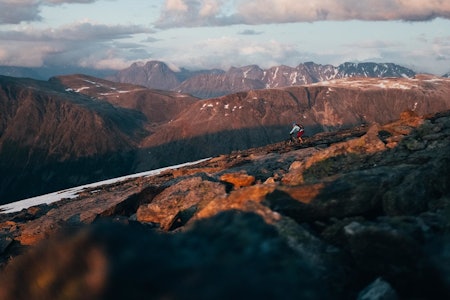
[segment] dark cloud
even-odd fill
[[[37,21],[41,20],[40,13],[40,6],[38,2],[29,0],[31,1],[20,1],[19,3],[15,2],[8,2],[0,1],[0,24],[18,24],[23,21]]]
[[[99,0],[30,0],[12,1],[8,1],[0,0],[0,24],[18,24],[22,22],[27,22],[38,21],[42,20],[41,14],[41,7],[44,6],[54,5],[71,4],[77,3],[80,4],[86,4],[96,2]]]

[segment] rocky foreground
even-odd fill
[[[2,261],[0,299],[450,299],[450,111],[426,117],[420,117],[405,111],[397,122],[383,125],[376,124],[335,133],[324,133],[307,138],[302,145],[276,144],[216,157],[193,166],[167,171],[159,175],[135,179],[85,190],[76,198],[30,208],[17,213],[0,214],[0,250]]]

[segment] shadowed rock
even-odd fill
[[[39,246],[27,255],[16,260],[6,271],[0,279],[0,297],[5,300],[38,299],[140,299],[144,297],[152,299],[172,298],[177,299],[254,299],[258,298],[271,299],[312,299],[327,298],[327,292],[320,287],[322,283],[310,262],[300,260],[279,236],[274,228],[264,223],[262,219],[256,215],[237,212],[226,212],[207,220],[200,221],[188,231],[176,236],[160,235],[141,227],[127,227],[111,224],[99,224]]]

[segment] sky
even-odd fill
[[[218,68],[225,70],[230,68],[256,64],[263,68],[281,65],[295,66],[310,61],[320,64],[338,65],[345,62],[391,62],[410,68],[414,71],[442,75],[450,71],[450,0],[231,0],[0,0],[0,66],[43,67],[68,67],[75,66],[100,70],[109,69],[119,70],[129,67],[132,63],[155,60],[163,61],[174,69],[185,68],[192,70]]]

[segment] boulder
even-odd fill
[[[169,230],[175,222],[180,222],[182,218],[184,223],[193,216],[197,210],[201,210],[212,201],[220,201],[220,199],[225,197],[225,186],[221,183],[204,180],[198,176],[184,179],[169,187],[153,198],[152,202],[140,206],[136,211],[137,221],[147,223],[156,223],[164,230]],[[184,213],[184,217],[179,216]]]

